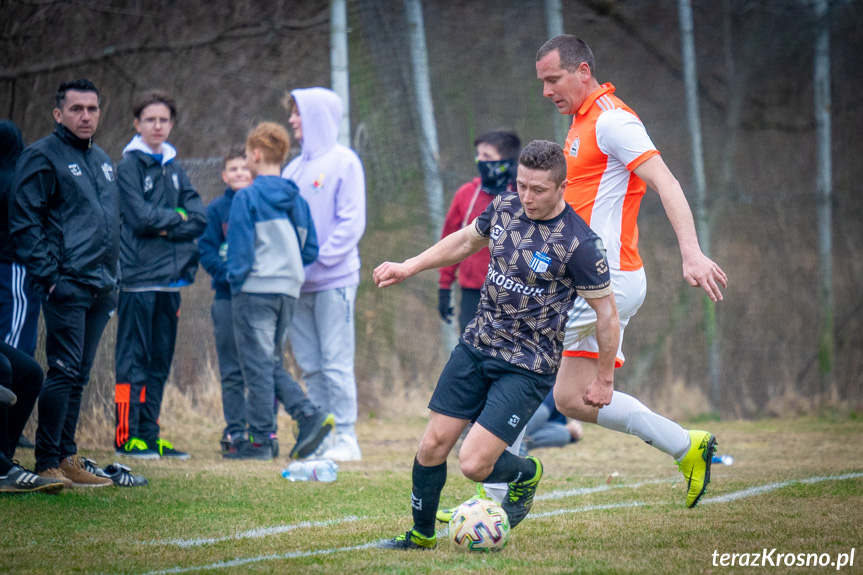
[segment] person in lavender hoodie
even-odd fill
[[[338,95],[327,88],[293,89],[283,102],[290,115],[289,123],[302,146],[302,152],[282,171],[282,177],[295,181],[310,207],[319,245],[318,259],[305,269],[305,278],[289,335],[295,358],[301,370],[310,399],[325,410],[335,413],[336,433],[320,450],[320,456],[338,461],[356,461],[362,458],[355,431],[357,412],[357,391],[354,370],[355,338],[355,300],[360,277],[360,261],[358,244],[365,230],[366,217],[365,179],[362,163],[354,151],[338,142],[339,128],[343,113],[342,102]]]

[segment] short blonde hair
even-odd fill
[[[247,148],[252,149],[257,149],[261,151],[265,162],[272,164],[282,164],[286,159],[290,149],[291,144],[290,137],[285,127],[280,124],[273,122],[264,122],[257,125],[249,134],[246,141]]]

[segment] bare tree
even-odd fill
[[[834,375],[835,351],[834,328],[834,311],[832,255],[832,180],[831,125],[830,56],[830,42],[828,0],[815,0],[815,12],[817,29],[815,43],[814,66],[814,95],[817,147],[817,186],[819,257],[821,267],[819,297],[821,312],[821,325],[819,343],[819,370],[821,381],[822,399],[829,398],[835,401],[837,397]]]
[[[710,225],[707,207],[707,196],[700,114],[692,11],[690,0],[679,0],[679,21],[682,44],[682,55],[687,101],[687,114],[690,136],[696,196],[695,211],[698,237],[704,254],[710,257]],[[721,398],[720,375],[721,365],[718,334],[714,303],[706,296],[702,296],[704,308],[704,326],[708,347],[709,391],[710,402],[714,410],[719,410]]]

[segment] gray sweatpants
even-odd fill
[[[302,372],[308,393],[313,403],[334,414],[337,432],[353,435],[357,416],[357,391],[354,371],[355,335],[354,305],[357,291],[357,285],[324,291],[301,293],[289,335],[294,356]]]

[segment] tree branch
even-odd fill
[[[10,81],[79,66],[98,64],[119,57],[134,54],[166,52],[181,52],[214,45],[225,41],[260,37],[273,33],[281,33],[317,27],[329,23],[329,10],[323,10],[317,16],[304,20],[287,20],[276,22],[243,23],[231,25],[214,33],[200,37],[161,44],[133,44],[121,46],[106,46],[101,53],[77,56],[45,62],[40,62],[16,68],[0,70],[0,81]]]

